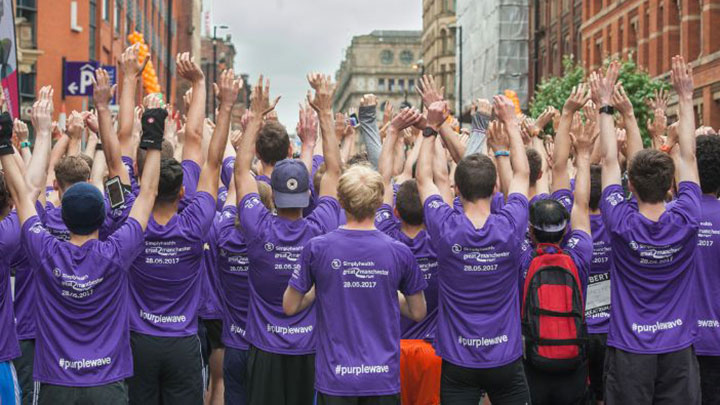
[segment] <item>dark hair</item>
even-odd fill
[[[1,170],[0,172],[0,214],[4,213],[8,207],[12,204],[12,201],[10,193],[5,181],[4,174]]]
[[[559,243],[562,239],[565,232],[565,228],[556,232],[549,232],[538,229],[539,228],[551,226],[557,226],[568,222],[570,215],[564,206],[554,199],[542,199],[533,203],[530,207],[529,215],[530,225],[536,241],[539,243]]]
[[[696,155],[700,182],[701,188],[703,193],[717,195],[720,190],[720,137],[715,135],[701,135],[696,138]]]
[[[536,149],[530,147],[526,149],[526,155],[528,160],[529,166],[529,182],[530,186],[534,186],[539,179],[542,174],[542,158],[540,154]]]
[[[158,190],[156,201],[161,202],[172,202],[176,200],[183,186],[183,172],[181,164],[173,158],[165,158],[160,161],[161,163]]]
[[[599,207],[599,203],[601,198],[602,192],[602,169],[600,165],[591,165],[590,170],[590,193],[589,206],[591,210],[597,210]]]
[[[496,183],[497,174],[495,166],[491,159],[485,155],[473,154],[463,158],[458,164],[455,171],[454,180],[461,196],[468,201],[473,202],[479,199],[489,198],[492,194]]]
[[[136,152],[137,166],[137,176],[141,177],[145,163],[147,151],[139,147],[138,147]],[[174,148],[168,140],[164,139],[162,143],[161,158],[164,159],[169,159],[174,157]]]
[[[659,203],[665,201],[668,192],[673,183],[675,168],[672,158],[668,154],[652,149],[645,149],[636,153],[630,162],[628,172],[629,181],[637,194],[637,198],[642,201],[648,203]]]
[[[62,189],[66,189],[76,183],[89,181],[91,170],[85,159],[76,155],[74,156],[66,156],[60,159],[55,165],[54,169],[57,181]]]
[[[275,165],[275,163],[288,157],[288,152],[290,148],[290,140],[286,129],[283,125],[276,121],[265,121],[256,141],[256,151],[261,161],[267,165]]]
[[[369,163],[369,160],[367,152],[361,152],[356,154],[355,154],[349,158],[346,165],[348,168],[351,166],[358,164],[365,164]]]
[[[401,220],[410,225],[422,225],[424,220],[423,209],[423,205],[420,199],[417,183],[414,179],[405,181],[399,186],[396,197],[396,206]]]

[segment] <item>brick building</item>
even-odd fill
[[[456,84],[455,80],[456,68],[455,52],[456,48],[456,32],[455,0],[423,0],[423,22],[422,45],[422,64],[421,73],[434,75],[436,81],[445,87],[445,98],[453,110],[457,109],[455,97]]]
[[[583,2],[583,21],[581,29],[582,43],[582,59],[585,67],[591,69],[598,68],[606,57],[632,58],[653,77],[669,80],[669,73],[672,56],[679,54],[692,63],[695,81],[695,107],[698,125],[709,125],[715,128],[720,127],[720,36],[711,33],[713,27],[720,27],[720,0],[592,0]],[[674,114],[674,110],[671,99],[670,114]]]
[[[177,3],[177,52],[189,52],[196,57],[196,61],[199,61],[201,56],[201,42],[203,18],[203,4],[202,0],[175,0]],[[177,106],[181,106],[183,96],[191,84],[186,81],[182,80],[177,83],[177,90],[173,102]]]
[[[129,44],[126,36],[134,30],[142,33],[149,47],[152,61],[159,78],[159,82],[167,99],[172,99],[174,92],[174,60],[177,49],[176,1],[170,0],[17,0],[18,34],[22,57],[18,64],[22,67],[20,77],[21,111],[31,106],[39,87],[48,84],[54,87],[56,112],[78,110],[90,104],[85,97],[68,97],[62,101],[62,62],[64,57],[69,61],[80,61],[95,60],[104,65],[116,65],[121,53]]]
[[[582,0],[531,0],[529,8],[529,38],[530,39],[528,81],[529,79],[528,96],[532,98],[534,90],[545,76],[560,76],[564,73],[562,63],[564,56],[571,55],[578,61],[581,56],[580,28],[582,23]]]

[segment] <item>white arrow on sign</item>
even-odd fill
[[[76,82],[72,82],[68,87],[68,91],[72,94],[74,95],[76,94],[78,90],[78,86]]]

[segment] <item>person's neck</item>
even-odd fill
[[[277,208],[277,216],[284,218],[288,220],[294,221],[298,220],[302,218],[302,209],[296,208]]]
[[[596,209],[591,209],[590,212],[591,215],[600,215],[601,213],[600,209],[598,208]]]
[[[263,175],[269,178],[271,178],[273,172],[274,166],[269,164],[263,163],[261,166],[261,175]]]
[[[344,227],[345,229],[356,230],[375,230],[374,215],[368,218],[362,219],[355,219],[350,215],[346,213],[346,217],[347,221]]]
[[[413,239],[421,232],[425,229],[425,228],[424,224],[418,225],[411,225],[401,221],[401,231],[407,236],[412,239]]]
[[[490,198],[484,198],[472,202],[462,199],[463,210],[465,214],[475,227],[479,229],[483,227],[491,212],[491,205]]]
[[[92,233],[88,235],[80,235],[71,233],[70,236],[69,243],[72,243],[71,244],[79,247],[83,245],[87,242],[91,240],[98,239],[99,237],[99,233],[97,230]]]
[[[161,225],[165,225],[177,214],[178,210],[178,202],[177,200],[173,202],[156,202],[153,208],[152,215],[155,222]]]
[[[638,199],[637,202],[638,206],[638,210],[642,215],[648,219],[656,222],[665,211],[665,206],[664,202],[650,203],[643,202]]]

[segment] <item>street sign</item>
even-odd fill
[[[92,96],[93,92],[92,80],[95,71],[99,66],[98,62],[94,61],[82,61],[78,62],[65,62],[63,82],[63,96]]]

